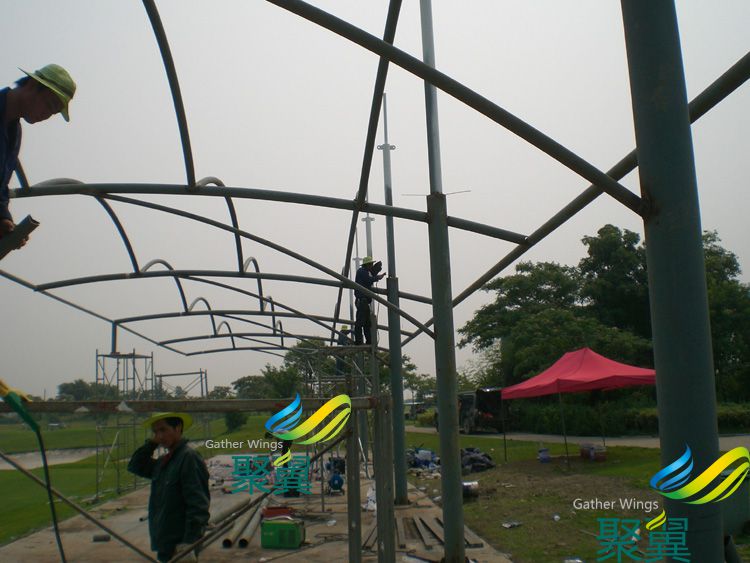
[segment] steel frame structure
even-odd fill
[[[100,499],[102,492],[100,486],[108,467],[113,468],[115,475],[115,490],[117,494],[137,488],[138,478],[133,474],[122,471],[123,460],[128,458],[139,442],[138,422],[134,412],[128,409],[117,409],[113,425],[106,415],[103,424],[97,417],[96,428],[96,482],[95,499]],[[134,351],[123,353],[100,353],[97,349],[96,361],[95,393],[98,398],[102,398],[102,386],[115,387],[117,396],[123,400],[133,400],[152,399],[155,386],[153,354],[138,354]],[[113,429],[115,433],[113,440],[106,436],[107,429]]]
[[[20,164],[16,173],[22,188],[12,191],[11,197],[40,197],[50,195],[80,194],[95,197],[113,221],[130,259],[133,271],[35,284],[1,270],[1,276],[110,323],[114,354],[118,330],[125,330],[170,351],[185,355],[232,350],[252,350],[277,355],[286,348],[284,338],[303,340],[334,339],[342,319],[340,312],[344,288],[364,290],[349,279],[358,215],[363,212],[428,224],[432,280],[431,298],[400,292],[395,275],[386,292],[368,292],[373,299],[388,308],[390,347],[404,346],[423,332],[435,340],[439,407],[448,414],[440,429],[446,562],[464,561],[462,507],[456,421],[450,415],[455,393],[455,362],[452,309],[604,193],[644,218],[649,246],[660,238],[659,229],[652,228],[669,215],[673,201],[665,190],[643,188],[640,197],[618,182],[639,164],[635,149],[605,173],[526,122],[437,69],[433,47],[430,0],[420,0],[424,61],[413,57],[393,45],[401,4],[400,0],[390,1],[382,40],[301,0],[267,0],[275,5],[351,41],[379,57],[357,194],[353,200],[240,187],[226,187],[216,176],[196,180],[186,114],[169,44],[154,0],[143,0],[162,56],[178,123],[185,167],[185,184],[85,184],[64,178],[31,186]],[[436,88],[457,99],[555,159],[591,183],[577,197],[528,236],[448,215],[441,184]],[[689,126],[750,78],[750,52],[687,105],[673,2],[637,6],[636,0],[622,0],[639,155],[657,135],[654,125],[662,116],[649,107],[649,93],[665,87],[675,108],[671,140],[689,148],[679,158],[690,181],[692,154]],[[424,80],[428,134],[430,185],[428,213],[366,202],[368,183],[389,64],[395,64]],[[178,215],[234,234],[238,271],[176,270],[160,259],[141,267],[126,232],[109,202],[114,201]],[[241,229],[233,199],[253,199],[318,206],[349,211],[352,216],[341,273],[282,246]],[[139,279],[152,277],[172,277],[180,294],[184,310],[137,317],[111,319],[50,292],[57,288],[122,279]],[[454,296],[450,286],[450,254],[447,242],[448,227],[512,242],[516,246],[470,285]],[[328,317],[303,313],[263,294],[262,279],[339,287],[333,315]],[[213,333],[189,338],[156,340],[126,325],[137,322],[195,315],[210,315]],[[281,252],[323,273],[325,279],[261,272],[257,260],[243,256],[241,239],[247,239]],[[176,209],[127,197],[159,194],[225,198],[230,222],[222,223]],[[207,300],[198,297],[189,306],[180,281],[187,279],[235,291],[258,299],[258,310],[212,310]],[[710,455],[717,441],[713,408],[702,394],[691,400],[707,407],[700,421],[683,429],[672,428],[662,437],[664,453],[683,446],[686,431],[701,435],[701,454]],[[663,318],[664,310],[653,309],[657,373],[671,373],[670,363],[675,363],[675,344],[680,338],[665,339],[664,332],[676,328]],[[720,532],[720,519],[707,515],[702,530],[689,532],[689,545],[699,560],[716,560],[716,537]],[[688,408],[682,399],[691,392],[670,376],[658,383],[661,426],[664,412],[676,417]],[[301,318],[324,329],[330,336],[293,334],[283,329],[280,318]],[[232,347],[188,353],[177,348],[177,343],[230,337]],[[399,307],[399,298],[432,304],[433,318],[419,322]],[[704,367],[710,363],[710,344],[702,341],[695,364],[704,368],[694,376],[704,390],[711,376]],[[654,84],[643,68],[654,70],[647,62],[656,61],[675,70],[668,83]],[[210,280],[206,277],[255,278],[259,290],[255,293]],[[639,24],[646,21],[657,40],[638,50],[633,46]],[[693,233],[700,228],[697,200],[691,202],[692,210],[683,231]],[[232,332],[227,320],[249,323],[268,332]],[[671,260],[665,252],[649,254],[649,271]],[[663,287],[664,272],[651,275],[650,288]],[[271,325],[245,318],[253,316],[271,316]],[[692,276],[700,276],[701,260],[694,258]],[[395,326],[402,318],[414,327],[410,332]],[[649,153],[649,163],[658,158],[663,143]],[[681,251],[695,255],[695,239]],[[681,329],[704,320],[684,319]],[[406,478],[398,472],[396,476],[397,491]],[[392,560],[391,552],[379,552],[382,560]],[[147,271],[156,264],[166,267],[166,271]],[[253,346],[237,346],[237,340],[257,343]],[[692,296],[701,299],[700,283]],[[668,291],[660,289],[660,297],[668,299]],[[207,311],[193,309],[200,302]],[[392,416],[404,417],[398,408]],[[393,251],[389,240],[389,259]]]

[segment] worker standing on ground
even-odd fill
[[[9,184],[12,174],[16,170],[21,143],[21,117],[30,125],[46,120],[55,114],[60,113],[66,121],[69,121],[68,106],[76,91],[76,84],[65,69],[55,64],[50,64],[32,73],[22,71],[27,75],[17,81],[14,89],[7,88],[0,90],[0,117],[3,129],[0,135],[0,154],[2,168],[0,182],[0,238],[14,230],[15,224],[9,209]],[[28,239],[23,239],[19,247],[24,245]]]
[[[175,554],[202,537],[208,522],[210,498],[208,483],[208,471],[201,455],[188,446],[182,435],[192,424],[192,418],[184,413],[160,413],[149,418],[143,425],[153,431],[153,437],[135,451],[128,465],[128,471],[137,475],[152,480],[148,514],[151,549],[157,552],[158,561],[169,561]],[[167,454],[154,461],[153,454],[159,445],[169,450]],[[185,561],[198,561],[194,553],[181,560]]]
[[[371,308],[370,306],[372,299],[363,293],[359,289],[355,289],[355,303],[356,309],[354,341],[356,346],[363,344],[363,334],[364,334],[364,344],[371,344],[371,329],[370,324]],[[382,262],[375,262],[371,256],[366,256],[363,260],[361,265],[356,272],[355,282],[367,289],[371,290],[374,283],[384,277],[385,273],[381,274],[379,273],[382,267]]]

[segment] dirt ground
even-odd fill
[[[271,497],[271,504],[287,504],[294,507],[305,521],[306,541],[299,550],[265,550],[260,547],[259,531],[255,534],[248,548],[223,548],[220,540],[210,545],[199,557],[202,562],[256,561],[263,562],[276,560],[332,563],[348,560],[347,530],[348,526],[346,499],[344,495],[324,496],[322,506],[319,492],[297,498]],[[79,515],[61,523],[62,540],[68,561],[78,563],[129,563],[145,559],[116,541],[94,542],[93,537],[104,532]],[[96,508],[93,512],[104,524],[123,536],[143,550],[150,553],[146,516],[149,490],[144,488]],[[27,536],[0,548],[0,560],[4,563],[52,563],[60,560],[51,528]],[[443,554],[438,536],[431,537],[435,545],[428,549],[412,525],[407,525],[405,529],[404,547],[398,550],[397,561],[438,561]],[[431,519],[442,518],[442,511],[421,491],[411,487],[409,507],[396,507],[396,514],[411,524],[415,515]],[[479,563],[511,563],[508,559],[491,547],[486,541],[481,548],[467,548],[466,555]],[[220,486],[212,489],[212,513],[237,503],[239,495],[223,494]],[[375,520],[375,512],[362,511],[362,536],[364,541]],[[373,547],[363,551],[363,561],[377,561],[377,541]],[[362,477],[361,486],[361,497],[364,501],[373,482]],[[408,557],[409,553],[425,557],[420,559]]]
[[[514,563],[559,563],[568,559],[580,558],[585,561],[597,561],[597,550],[601,547],[596,537],[599,530],[598,517],[609,517],[639,519],[644,523],[659,514],[662,505],[659,496],[652,491],[632,486],[626,478],[603,476],[566,471],[563,459],[554,459],[548,464],[541,464],[537,461],[516,462],[488,471],[470,474],[464,478],[478,481],[478,497],[464,502],[464,517],[466,525],[503,551]],[[415,484],[433,496],[439,495],[440,479],[418,479]],[[621,499],[627,503],[638,504],[641,508],[625,509],[620,506]],[[593,505],[596,501],[613,503],[609,509]],[[575,465],[581,463],[575,459],[570,462]],[[591,504],[575,507],[586,502]]]

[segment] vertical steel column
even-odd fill
[[[718,458],[718,439],[713,366],[699,206],[683,66],[674,2],[645,2],[638,0],[621,0],[630,78],[641,190],[649,205],[649,213],[644,220],[658,405],[662,463],[666,465],[681,457],[688,443],[694,456],[693,475],[697,475]],[[722,524],[719,504],[692,505],[665,499],[668,518],[688,517],[687,545],[693,561],[723,561]]]
[[[356,416],[350,416],[346,446],[347,507],[348,535],[348,560],[353,563],[360,563],[362,542],[361,533],[361,502],[358,430],[358,420]],[[347,392],[350,396],[354,395],[355,388],[352,376],[354,370],[350,369],[346,379]]]
[[[430,260],[435,340],[434,344],[438,400],[438,410],[440,418],[439,433],[445,550],[444,559],[445,563],[463,563],[465,559],[464,550],[464,530],[462,486],[458,435],[457,386],[449,244],[446,201],[442,191],[442,183],[436,89],[425,81],[425,96],[430,188],[430,194],[427,198],[429,229]],[[431,0],[420,0],[420,8],[422,32],[423,60],[427,65],[435,67],[434,43],[432,24]]]
[[[376,516],[377,528],[378,562],[383,563],[392,563],[395,559],[395,521],[393,491],[393,470],[392,431],[389,423],[390,409],[390,402],[387,395],[381,392],[379,377],[379,364],[377,354],[377,320],[372,310],[371,319],[372,343],[370,357],[370,372],[373,389],[373,394],[376,398],[373,427],[374,427],[373,445],[375,466],[374,470],[377,510]]]
[[[400,317],[396,311],[388,308],[388,319],[390,364],[390,375],[392,406],[393,447],[395,482],[395,505],[405,505],[409,503],[408,498],[404,411],[402,367],[402,351],[400,335]],[[391,215],[386,217],[386,230],[388,273],[386,282],[388,301],[400,308],[398,277],[396,271],[394,221]],[[396,147],[389,144],[388,136],[386,95],[384,92],[382,105],[383,109],[384,144],[377,147],[383,151],[385,206],[393,206],[390,152]]]

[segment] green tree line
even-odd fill
[[[585,347],[618,361],[645,367],[653,367],[647,271],[644,245],[637,233],[608,224],[602,227],[595,236],[584,236],[582,242],[588,252],[575,267],[551,262],[519,262],[514,274],[492,280],[484,289],[495,294],[494,300],[476,311],[472,319],[461,328],[459,346],[472,346],[479,356],[465,371],[465,375],[481,386],[507,386],[524,381],[545,369],[566,352]],[[721,246],[721,241],[716,231],[706,231],[703,238],[717,394],[720,401],[747,401],[750,397],[750,286],[740,281],[740,266],[735,254]]]

